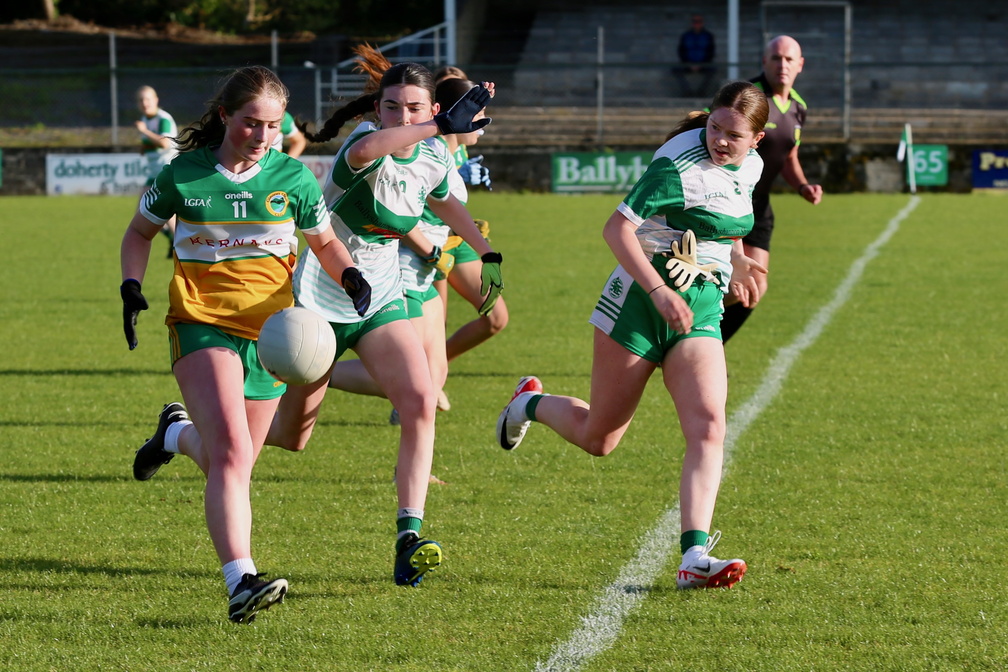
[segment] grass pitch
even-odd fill
[[[439,415],[434,473],[448,483],[430,491],[425,533],[443,543],[447,560],[414,591],[391,583],[395,496],[391,481],[397,437],[384,400],[329,392],[312,444],[302,455],[266,449],[253,476],[254,552],[259,569],[291,580],[289,599],[246,627],[227,622],[225,590],[203,520],[202,475],[186,458],[176,459],[147,484],[131,480],[132,453],[152,431],[162,404],[180,397],[169,367],[163,319],[170,266],[159,237],[143,287],[152,307],[141,315],[138,350],[128,352],[122,334],[117,249],[136,202],[126,198],[3,198],[2,248],[8,264],[0,310],[0,588],[0,670],[530,670],[542,666],[582,623],[663,512],[675,505],[683,444],[671,403],[656,377],[618,451],[594,460],[537,425],[513,454],[494,447],[494,424],[518,377],[535,372],[552,393],[588,394],[593,304],[614,263],[599,234],[618,197],[475,193],[470,209],[491,221],[493,243],[501,251],[511,323],[502,334],[454,363],[446,389],[454,408]],[[569,670],[996,670],[1008,667],[1006,492],[1006,340],[1003,201],[994,197],[923,194],[921,203],[882,249],[817,340],[797,359],[776,398],[736,442],[714,519],[725,535],[715,554],[746,558],[750,573],[731,591],[679,592],[672,560],[610,642]],[[786,194],[773,198],[777,217],[769,295],[729,347],[730,412],[756,392],[777,352],[796,338],[908,199],[906,195],[828,195],[817,208]],[[449,328],[471,318],[472,308],[452,300]]]

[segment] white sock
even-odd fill
[[[180,434],[185,427],[194,425],[190,420],[182,420],[172,423],[166,430],[164,444],[164,450],[171,453],[179,453],[178,440]]]
[[[228,595],[231,596],[245,574],[256,574],[257,572],[254,562],[251,558],[241,558],[227,563],[222,567],[222,571],[227,588]]]
[[[424,515],[424,509],[416,508],[411,508],[406,507],[400,508],[397,512],[397,518],[407,517],[411,517],[418,518],[422,520]]]

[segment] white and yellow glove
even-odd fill
[[[455,261],[454,255],[444,251],[441,247],[434,245],[430,254],[424,258],[425,262],[435,267],[437,271],[446,277],[454,267]]]
[[[441,256],[434,265],[437,270],[436,280],[441,280],[446,279],[453,268],[455,264],[455,255],[450,251],[459,247],[464,241],[460,236],[452,235],[447,238],[446,244],[441,248]]]
[[[481,236],[489,242],[490,241],[489,234],[490,229],[490,225],[488,221],[483,219],[473,219]]]
[[[672,281],[673,288],[680,292],[685,292],[699,276],[713,282],[716,279],[712,272],[717,268],[717,264],[699,264],[696,257],[696,238],[693,230],[688,230],[683,233],[681,241],[673,241],[671,252],[665,254],[671,257],[666,264],[669,277]]]

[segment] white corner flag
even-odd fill
[[[907,158],[907,176],[910,192],[916,194],[915,169],[913,158],[913,147],[911,126],[908,122],[904,127],[897,153],[897,161],[902,162]]]

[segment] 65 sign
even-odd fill
[[[948,182],[948,145],[914,145],[912,151],[910,166],[914,172],[915,181],[917,186],[946,186]]]

